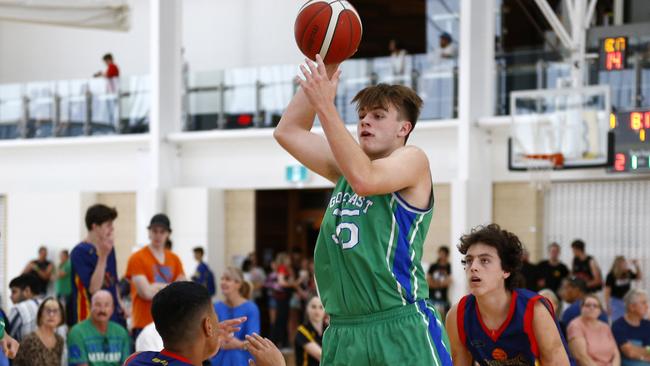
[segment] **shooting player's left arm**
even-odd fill
[[[366,164],[361,164],[358,168],[348,169],[346,177],[356,193],[360,195],[365,196],[384,194],[395,192],[410,188],[414,188],[422,182],[426,181],[427,185],[427,196],[430,190],[430,183],[429,162],[424,152],[419,148],[412,146],[405,146],[394,151],[390,156],[370,161]],[[345,172],[346,169],[341,169]]]
[[[570,364],[567,352],[566,352],[560,336],[559,331],[551,314],[544,304],[538,301],[534,305],[533,328],[534,334],[537,340],[539,349],[541,365],[560,365],[567,366]]]

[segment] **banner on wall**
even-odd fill
[[[121,31],[128,31],[130,27],[130,8],[126,0],[0,0],[0,20],[12,21],[39,24]]]

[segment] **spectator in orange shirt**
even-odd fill
[[[128,260],[126,276],[132,283],[132,312],[133,338],[135,339],[145,326],[154,321],[151,314],[152,298],[162,289],[174,281],[185,281],[185,276],[180,259],[175,254],[168,250],[164,246],[171,233],[170,220],[165,214],[157,214],[152,217],[148,228],[150,244],[132,254]]]

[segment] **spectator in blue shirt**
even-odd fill
[[[580,315],[581,311],[582,302],[587,292],[587,287],[586,283],[583,279],[573,276],[571,276],[563,281],[560,291],[561,296],[564,301],[570,304],[563,313],[560,319],[560,324],[566,335],[566,329],[571,321]],[[608,324],[608,317],[603,310],[598,318],[598,319]]]
[[[195,260],[199,263],[195,272],[191,277],[192,281],[200,284],[207,288],[210,296],[216,295],[216,290],[214,278],[214,274],[213,273],[206,263],[203,262],[204,250],[200,247],[195,247],[193,250]]]
[[[624,296],[624,300],[626,311],[624,316],[615,321],[612,326],[612,331],[622,356],[622,366],[650,366],[650,321],[643,318],[648,312],[648,296],[646,291],[636,289],[632,289]]]
[[[117,292],[117,286],[118,280],[116,258],[114,246],[113,223],[117,216],[117,210],[101,204],[95,204],[86,210],[85,222],[88,233],[85,239],[74,247],[70,255],[71,267],[72,290],[68,313],[68,325],[73,325],[90,317],[91,297],[98,291],[104,289],[111,293],[114,303],[114,310],[111,320],[125,327],[126,323]]]
[[[228,267],[221,276],[220,283],[221,291],[226,301],[216,303],[214,307],[218,317],[221,321],[243,317],[247,317],[247,321],[241,325],[241,329],[238,331],[222,345],[221,350],[212,360],[212,366],[244,366],[248,365],[248,360],[253,358],[248,351],[245,343],[247,335],[251,336],[255,333],[259,334],[260,330],[260,319],[259,310],[256,304],[249,300],[252,293],[252,288],[251,284],[244,280],[242,272],[238,268]]]

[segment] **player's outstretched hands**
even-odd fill
[[[245,349],[252,354],[256,361],[249,360],[249,366],[287,366],[284,357],[278,348],[270,340],[255,333],[252,335],[246,335],[246,344]]]
[[[313,107],[318,111],[320,107],[333,104],[336,94],[338,84],[341,72],[337,65],[325,65],[321,56],[316,54],[316,65],[309,59],[305,59],[305,65],[300,65],[300,70],[304,77],[304,80],[297,75],[296,80],[299,83]],[[337,70],[332,73],[332,69]]]
[[[224,338],[228,338],[230,334],[234,333],[240,330],[239,326],[248,319],[245,317],[236,318],[223,321],[218,324],[219,330]]]
[[[4,353],[9,359],[14,359],[18,351],[19,347],[19,343],[13,338],[7,334],[6,333],[1,341],[0,339],[0,346],[1,346]]]

